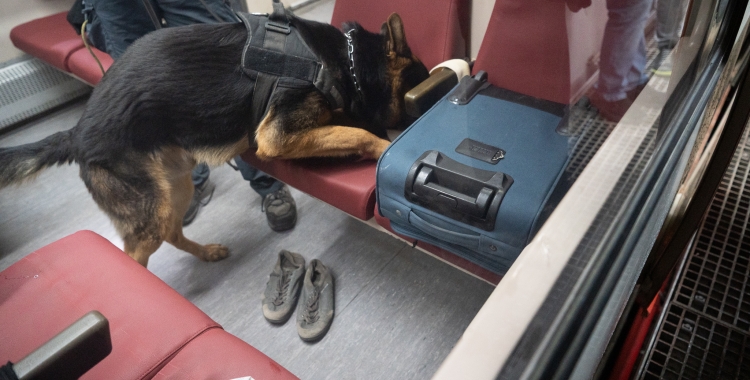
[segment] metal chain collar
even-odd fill
[[[347,40],[348,49],[349,67],[350,73],[353,80],[353,83],[357,91],[359,97],[362,98],[363,96],[361,88],[359,84],[357,76],[355,72],[354,61],[354,48],[352,34],[356,29],[352,29],[344,34]]]

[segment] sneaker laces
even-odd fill
[[[310,298],[307,300],[305,312],[303,313],[303,317],[306,323],[309,324],[315,323],[319,319],[318,310],[318,304],[320,293],[323,290],[315,288]]]
[[[278,281],[278,288],[277,293],[274,298],[272,302],[275,306],[280,306],[285,302],[286,298],[287,291],[291,280],[289,273],[283,272],[281,276]]]
[[[262,212],[265,212],[267,208],[267,204],[269,206],[274,204],[274,202],[278,200],[282,202],[278,203],[280,204],[284,203],[283,196],[281,193],[285,190],[282,189],[275,192],[270,193],[266,195],[262,203]]]
[[[321,288],[315,287],[312,294],[308,299],[306,303],[306,308],[303,314],[303,319],[304,317],[306,323],[311,324],[316,322],[319,318],[319,304],[320,294],[327,288],[329,284],[327,283]]]

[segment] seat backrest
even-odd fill
[[[536,0],[496,0],[495,5],[473,69],[474,74],[482,69],[488,73],[490,82],[497,86],[525,94],[565,104],[573,103],[587,91],[596,79],[597,67],[604,29],[607,19],[606,2],[594,2],[584,10],[571,12],[564,1]]]
[[[448,59],[466,57],[470,26],[469,22],[470,10],[468,0],[382,0],[378,1],[366,0],[337,0],[334,9],[331,24],[339,28],[344,21],[358,21],[365,29],[375,32],[379,31],[382,25],[391,13],[398,13],[404,22],[407,41],[414,54],[421,59],[428,69]]]
[[[566,2],[543,0],[497,0],[473,69],[474,74],[481,70],[487,71],[489,80],[494,85],[528,95],[567,104],[570,97],[570,75],[566,21]]]

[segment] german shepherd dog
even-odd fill
[[[92,94],[80,120],[74,128],[54,134],[36,143],[0,149],[0,188],[29,178],[41,170],[56,164],[79,163],[81,177],[96,203],[110,217],[123,240],[125,252],[145,267],[150,256],[165,241],[206,261],[216,261],[227,257],[229,250],[220,244],[201,245],[183,236],[182,220],[194,193],[190,172],[198,162],[220,165],[250,148],[253,135],[258,157],[264,159],[358,155],[372,159],[378,158],[389,144],[385,130],[406,122],[403,100],[405,93],[429,76],[428,71],[407,45],[402,20],[394,13],[382,26],[380,33],[370,33],[356,23],[345,23],[344,30],[355,29],[353,41],[356,77],[362,93],[344,113],[346,123],[339,123],[337,115],[320,92],[313,87],[301,89],[277,89],[259,125],[252,125],[251,99],[254,82],[241,72],[241,56],[248,35],[243,23],[203,24],[161,29],[137,40],[112,66]],[[290,16],[305,42],[352,94],[357,91],[350,72],[347,40],[342,32],[333,26]]]

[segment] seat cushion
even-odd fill
[[[371,160],[361,161],[356,161],[352,159],[316,159],[294,160],[276,160],[262,161],[255,156],[254,152],[249,151],[241,156],[247,162],[274,177],[301,191],[342,210],[355,217],[364,220],[370,219],[373,215],[375,199],[374,191],[375,187],[375,175],[376,161]]]
[[[256,380],[271,379],[277,380],[298,379],[293,374],[259,351],[236,337],[222,330],[212,329],[194,339],[154,376],[154,379],[162,380],[171,379],[177,380],[190,379],[236,379],[249,377]]]
[[[87,49],[83,48],[73,53],[68,60],[69,71],[76,76],[93,86],[99,83],[103,76],[103,74],[95,59]],[[92,50],[101,63],[104,70],[107,71],[114,61],[108,54],[92,47]]]
[[[81,37],[77,35],[73,28],[66,20],[66,12],[61,12],[53,15],[33,20],[19,25],[13,28],[10,33],[10,38],[13,44],[19,49],[52,65],[64,71],[68,71],[67,62],[71,54],[84,47]]]
[[[378,32],[391,13],[399,13],[404,23],[407,42],[415,55],[420,58],[429,69],[446,60],[454,58],[463,58],[468,56],[467,51],[470,23],[469,25],[470,4],[469,0],[445,0],[419,1],[387,0],[376,1],[366,0],[340,0],[335,3],[331,24],[339,28],[344,21],[356,21],[369,31]]]
[[[98,310],[109,320],[113,349],[109,356],[86,373],[83,378],[96,379],[132,379],[151,378],[179,350],[197,336],[211,329],[220,329],[219,325],[162,281],[105,239],[90,231],[82,231],[64,238],[28,255],[0,273],[0,343],[0,362],[18,361],[91,310]]]

